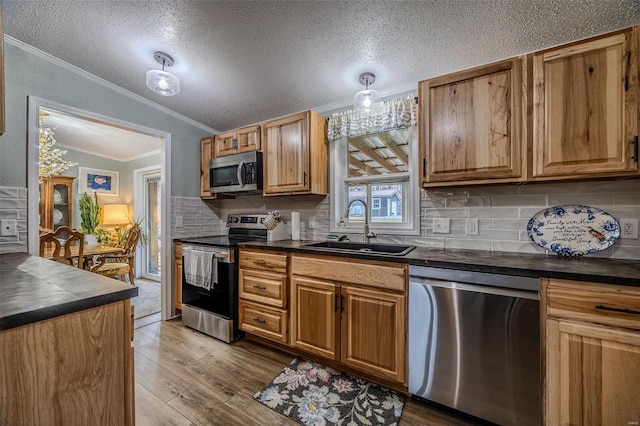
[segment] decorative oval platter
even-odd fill
[[[621,230],[618,221],[612,216],[603,210],[593,207],[581,205],[559,205],[542,210],[532,217],[527,224],[527,232],[531,241],[543,248],[564,256],[579,256],[598,252],[604,250],[617,242],[620,236]]]

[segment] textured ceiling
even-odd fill
[[[6,34],[117,85],[217,130],[222,131],[307,109],[347,106],[360,85],[357,76],[367,70],[376,74],[374,87],[383,94],[416,89],[419,80],[571,41],[640,23],[640,0],[517,0],[345,1],[137,1],[3,0]],[[145,72],[159,66],[152,57],[155,50],[165,51],[174,57],[176,65],[169,70],[181,79],[181,94],[173,97],[163,97],[145,88]]]
[[[111,125],[108,125],[51,109],[41,107],[41,112],[47,113],[42,120],[42,127],[47,127],[53,130],[56,147],[67,148],[82,152],[123,162],[129,161],[156,153],[160,153],[163,141],[159,138],[132,131]]]

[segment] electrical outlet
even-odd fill
[[[17,235],[17,224],[16,220],[10,219],[12,220],[6,219],[8,220],[0,220],[0,236],[13,236]]]
[[[175,223],[176,228],[180,228],[183,227],[183,216],[179,215],[180,216],[176,216],[176,225]]]
[[[638,219],[620,219],[621,229],[621,238],[626,239],[638,239]]]
[[[476,236],[479,234],[479,228],[478,219],[476,218],[470,218],[472,219],[467,219],[466,226],[467,227],[466,231],[467,235]]]
[[[433,221],[433,232],[436,233],[442,233],[446,234],[450,233],[450,219],[448,218],[434,218]]]

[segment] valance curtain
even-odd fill
[[[407,128],[416,125],[417,121],[417,107],[413,93],[405,98],[401,98],[386,102],[382,102],[368,110],[358,109],[332,114],[328,123],[328,140],[332,142],[353,136],[359,136],[378,133],[391,130],[395,130]]]

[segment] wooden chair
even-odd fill
[[[127,232],[127,237],[123,245],[123,253],[121,254],[98,256],[94,259],[94,265],[90,271],[109,277],[117,277],[126,282],[126,275],[128,275],[130,284],[135,286],[134,279],[135,251],[140,237],[141,230],[138,224],[134,224]]]
[[[39,237],[40,241],[39,253],[41,257],[48,257],[56,261],[80,268],[84,267],[83,266],[84,233],[75,231],[66,226],[61,226],[52,232],[42,232]],[[77,256],[71,256],[71,247],[75,245],[78,247]],[[64,246],[60,241],[65,238]]]

